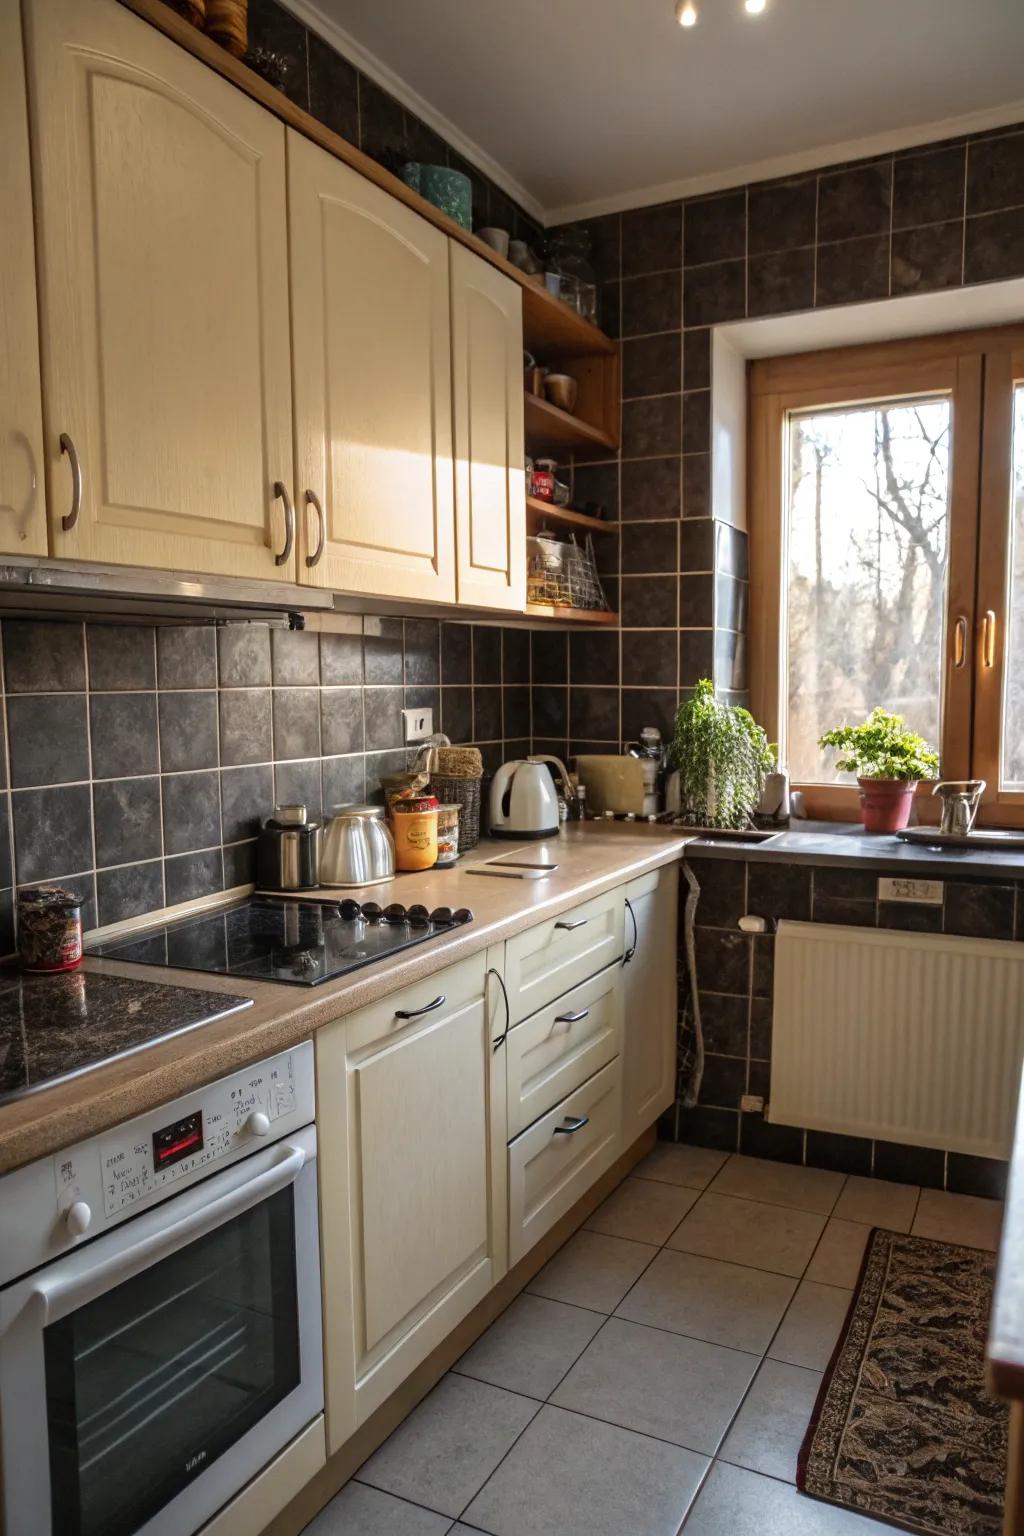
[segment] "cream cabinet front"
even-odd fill
[[[456,597],[448,237],[414,212],[318,146],[288,130],[288,169],[297,460],[300,507],[300,576],[311,583],[350,593],[451,603]]]
[[[636,879],[625,887],[625,964],[623,968],[623,1141],[627,1146],[647,1129],[675,1100],[678,1004],[677,995],[677,930],[679,867],[675,862]]]
[[[4,211],[0,226],[0,488],[0,552],[29,555],[47,554],[47,535],[43,481],[43,447],[29,139],[19,6],[10,2],[0,8],[0,207]]]
[[[525,523],[523,351],[522,293],[518,286],[465,247],[451,243],[452,364],[454,425],[457,594],[460,604],[522,611],[526,600],[525,575],[526,528]]]
[[[293,488],[284,128],[275,118],[114,0],[26,0],[26,37],[34,164],[48,494],[52,553],[58,557],[239,576],[295,579],[287,507]]]
[[[318,1031],[316,1040],[328,1452],[334,1452],[490,1290],[505,1271],[507,1247],[506,1145],[503,1053],[493,1049],[488,955],[481,953]]]

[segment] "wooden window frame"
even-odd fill
[[[748,365],[748,524],[750,536],[750,637],[752,710],[774,739],[783,724],[783,560],[784,426],[790,411],[943,392],[952,399],[949,558],[944,645],[941,757],[944,777],[984,777],[989,781],[979,818],[984,824],[1024,825],[1024,791],[1000,791],[998,768],[1011,504],[1013,383],[1024,378],[1024,325],[958,332],[756,361]],[[797,783],[810,817],[857,820],[857,789],[853,786]],[[918,789],[920,818],[938,820],[929,783]],[[983,654],[986,612],[996,614],[995,641],[989,666]],[[958,664],[958,620],[966,624],[967,643]]]

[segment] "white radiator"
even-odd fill
[[[1009,1156],[1024,1050],[1024,944],[781,921],[776,942],[770,1102],[767,1117],[772,1122],[997,1158]]]

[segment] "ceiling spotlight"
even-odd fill
[[[698,18],[697,6],[694,0],[677,0],[675,13],[678,24],[684,28],[691,28],[696,25]]]
[[[767,0],[744,0],[744,7],[747,13],[753,15],[757,15],[763,13],[766,8]]]

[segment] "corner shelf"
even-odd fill
[[[527,495],[526,499],[527,517],[527,532],[533,534],[543,522],[560,525],[598,534],[611,534],[619,531],[619,523],[601,519]]]
[[[544,618],[576,623],[611,626],[617,625],[619,621],[618,613],[599,610],[578,609],[566,606],[527,603],[524,612],[529,618]]]
[[[524,346],[543,362],[552,356],[563,362],[569,358],[613,356],[617,351],[616,343],[562,300],[527,279],[523,284],[523,312]]]
[[[525,392],[525,435],[528,448],[556,447],[566,449],[592,449],[615,450],[618,438],[577,416],[572,415],[538,396]]]

